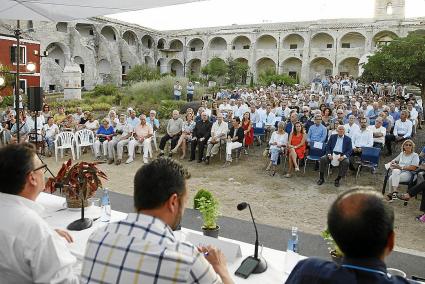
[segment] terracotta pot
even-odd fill
[[[214,238],[218,238],[220,227],[217,225],[218,226],[214,229],[208,229],[204,227],[202,227],[203,234],[206,236],[212,237]]]

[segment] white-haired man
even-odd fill
[[[218,113],[216,122],[212,125],[211,132],[211,136],[208,140],[208,142],[205,163],[209,165],[210,158],[217,154],[219,149],[220,143],[224,142],[222,139],[226,138],[228,131],[229,131],[227,123],[223,121],[223,115],[220,113]]]
[[[119,121],[115,128],[116,137],[115,135],[112,140],[108,142],[108,164],[112,164],[115,160],[116,165],[122,164],[121,163],[123,151],[123,147],[128,144],[130,136],[131,137],[133,129],[126,121],[126,117],[123,113],[119,117]],[[115,147],[117,150],[117,157],[115,158]]]
[[[128,154],[129,156],[126,162],[126,164],[132,163],[134,160],[134,152],[136,146],[143,146],[143,162],[148,164],[148,159],[149,149],[151,141],[151,137],[153,136],[153,130],[150,125],[146,123],[146,116],[142,114],[139,118],[140,118],[140,123],[134,130],[133,135],[134,139],[130,139],[128,146]]]

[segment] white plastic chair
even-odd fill
[[[63,150],[66,149],[71,149],[72,157],[74,161],[75,159],[74,144],[74,134],[71,132],[62,132],[57,135],[57,136],[54,142],[55,154],[56,163],[58,160],[58,150],[61,150],[61,158],[63,158]]]
[[[94,132],[88,129],[83,129],[78,131],[74,134],[75,138],[74,142],[76,146],[77,158],[78,159],[80,158],[81,154],[81,148],[84,147],[90,146],[93,152],[93,147],[95,140]]]
[[[154,131],[153,133],[152,142],[154,143],[155,151],[158,151],[157,141],[157,137],[156,135],[157,131]],[[152,153],[152,148],[151,151]]]

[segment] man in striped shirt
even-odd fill
[[[126,219],[109,225],[94,232],[89,239],[84,259],[81,283],[222,283],[233,283],[228,271],[224,255],[213,247],[203,247],[197,248],[190,243],[177,240],[173,232],[180,224],[188,197],[186,186],[186,180],[189,176],[188,172],[177,162],[167,158],[160,158],[140,168],[134,177],[134,202],[137,213],[130,213]]]

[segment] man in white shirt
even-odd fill
[[[265,126],[266,130],[266,134],[265,141],[269,141],[269,137],[270,137],[272,132],[274,131],[275,127],[276,118],[275,114],[271,111],[271,107],[272,108],[270,104],[268,104],[266,108],[266,112],[264,118]]]
[[[354,134],[359,131],[360,131],[360,129],[359,125],[355,123],[356,118],[355,117],[354,115],[350,115],[348,121],[348,123],[344,125],[345,131],[345,135],[351,138],[353,138]]]
[[[369,127],[373,134],[373,147],[376,147],[382,149],[385,143],[386,130],[387,131],[385,127],[383,127],[383,120],[381,117],[377,117],[375,121],[375,125]]]
[[[243,103],[242,99],[238,99],[236,105],[235,109],[234,110],[234,117],[240,117],[242,119],[245,112],[249,111],[247,106]]]
[[[73,115],[74,121],[78,123],[79,123],[82,117],[84,117],[84,115],[83,111],[81,107],[77,107],[76,109],[76,113],[74,114]]]
[[[211,136],[208,141],[206,156],[205,163],[208,165],[210,161],[210,157],[211,158],[218,153],[219,147],[221,143],[223,144],[226,142],[221,139],[225,139],[229,130],[228,125],[227,123],[223,121],[223,116],[220,112],[217,115],[217,120],[213,125],[211,129]]]
[[[123,147],[128,144],[130,136],[131,137],[133,129],[126,121],[125,114],[120,114],[119,121],[114,129],[116,136],[114,136],[112,140],[108,142],[108,164],[112,164],[115,160],[116,165],[120,164],[122,159]],[[117,157],[115,157],[115,147],[117,150]]]
[[[354,157],[356,157],[361,156],[362,151],[362,147],[372,147],[373,145],[373,135],[372,131],[368,129],[368,120],[365,118],[361,118],[360,121],[360,130],[353,135],[352,142],[353,151],[351,156],[350,159],[350,169],[354,170]]]
[[[230,110],[232,110],[232,107],[228,103],[228,99],[226,98],[224,98],[223,103],[220,104],[219,107],[220,112],[224,112],[226,113]]]
[[[385,143],[388,151],[387,155],[392,155],[392,147],[391,143],[395,141],[396,142],[400,142],[410,138],[412,134],[413,124],[408,118],[408,111],[404,110],[400,112],[400,119],[396,121],[394,127],[393,134],[387,134],[385,139]]]
[[[0,228],[0,283],[17,283],[21,284],[32,283],[79,283],[78,274],[72,269],[77,260],[70,252],[61,236],[71,243],[73,238],[65,231],[53,231],[42,217],[43,207],[35,202],[38,196],[45,188],[44,170],[46,167],[37,156],[34,147],[26,143],[9,145],[0,149],[0,179],[2,183],[0,190],[0,214],[2,221]]]
[[[44,135],[44,138],[48,146],[48,156],[50,156],[53,150],[54,145],[54,141],[56,137],[57,134],[59,134],[59,128],[54,122],[53,117],[49,117],[47,122],[48,123],[44,125],[42,131],[42,135]]]
[[[143,113],[139,118],[140,120],[140,124],[134,128],[133,137],[135,139],[130,139],[128,146],[128,158],[125,164],[129,164],[134,161],[135,149],[136,146],[143,146],[143,162],[148,164],[148,153],[151,146],[151,138],[153,135],[153,130],[151,126],[146,121],[146,117]]]

